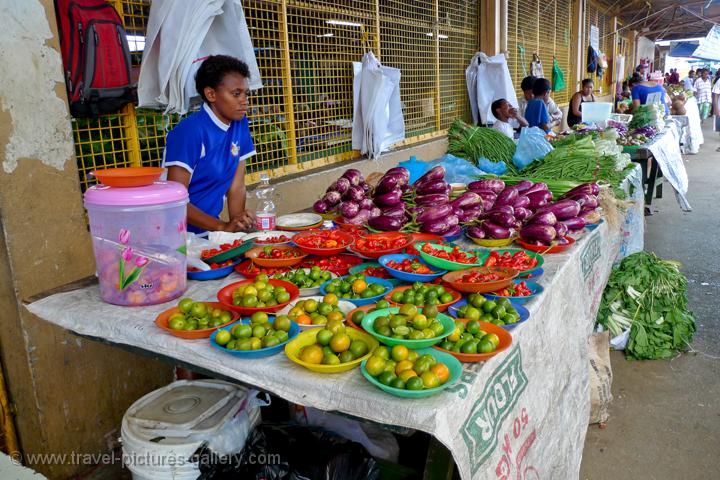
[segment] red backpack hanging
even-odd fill
[[[55,0],[55,4],[66,83],[71,114],[76,117],[96,117],[100,114],[117,112],[126,104],[134,101],[135,92],[132,83],[130,55],[125,32],[121,19],[115,9],[104,0]]]

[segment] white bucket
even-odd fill
[[[613,104],[608,102],[584,102],[582,105],[582,123],[586,124],[589,123],[598,123],[607,121],[612,113]]]
[[[124,462],[135,480],[195,480],[200,474],[198,464],[192,462],[191,457],[204,442],[212,451],[220,455],[226,455],[240,451],[253,427],[259,422],[260,414],[258,406],[265,404],[255,398],[258,393],[228,383],[211,380],[192,381],[182,380],[150,393],[135,402],[124,415],[121,428]]]

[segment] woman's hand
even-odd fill
[[[253,215],[248,211],[244,211],[243,213],[232,218],[228,221],[223,223],[222,231],[233,232],[251,232],[255,230],[255,219]]]

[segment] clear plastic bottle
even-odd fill
[[[256,218],[256,229],[260,231],[267,230],[274,230],[276,222],[276,208],[274,202],[274,198],[275,192],[274,187],[270,184],[268,175],[264,173],[260,177],[261,181],[260,185],[256,188],[255,193],[257,199]]]

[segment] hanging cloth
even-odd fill
[[[507,58],[503,53],[490,57],[479,51],[474,56],[469,66],[466,70],[466,80],[474,124],[485,124],[490,120],[495,120],[490,111],[490,107],[493,101],[505,98],[513,107],[518,108],[516,95],[507,64]]]
[[[221,54],[234,56],[244,61],[250,69],[249,87],[254,90],[263,87],[243,9],[241,0],[152,0],[138,86],[139,107],[165,108],[165,113],[187,113],[191,98],[196,97],[194,76],[206,56]]]
[[[528,76],[528,72],[526,67],[526,63],[525,50],[524,45],[519,43],[517,46],[519,53],[519,58],[523,73],[523,78]]]
[[[566,88],[566,84],[564,74],[559,65],[557,59],[553,59],[552,80],[552,90],[555,92],[561,91]]]
[[[540,78],[545,78],[543,70],[543,66],[538,54],[534,52],[533,59],[531,63],[531,75]]]
[[[598,54],[592,46],[588,46],[587,70],[587,73],[596,73],[598,67],[599,61]]]

